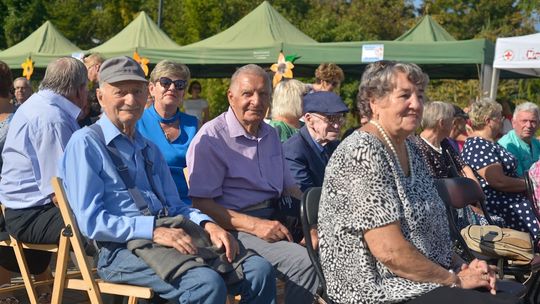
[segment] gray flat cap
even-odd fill
[[[98,77],[100,82],[113,83],[123,81],[131,80],[136,81],[147,82],[144,72],[138,63],[133,59],[127,56],[117,57],[111,58],[107,60],[101,64]]]

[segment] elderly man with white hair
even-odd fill
[[[512,121],[513,130],[509,132],[500,139],[499,139],[498,143],[516,157],[518,164],[517,173],[521,176],[529,169],[534,162],[538,161],[540,154],[540,141],[535,138],[535,134],[538,129],[539,125],[538,125],[540,113],[539,107],[535,104],[530,102],[526,102],[519,105],[515,109]]]

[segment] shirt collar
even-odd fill
[[[104,136],[106,145],[109,145],[116,137],[124,138],[130,142],[135,144],[136,148],[144,148],[145,143],[141,135],[136,128],[134,135],[134,140],[129,139],[126,135],[121,132],[111,121],[104,112],[101,117],[96,123],[100,125],[102,129]]]
[[[258,134],[257,136],[252,136],[251,134],[247,133],[243,126],[240,123],[234,113],[234,112],[230,106],[226,112],[225,117],[226,123],[229,131],[230,137],[238,137],[243,136],[249,139],[260,139],[267,135],[271,127],[262,121],[260,123]]]
[[[508,132],[508,135],[512,140],[513,141],[518,144],[521,148],[525,148],[526,149],[530,147],[530,145],[517,136],[517,135],[515,131],[516,130],[512,130]],[[532,140],[531,143],[532,145]]]
[[[313,138],[314,137],[309,136],[309,137],[315,145],[319,150],[319,152],[323,152],[324,151],[324,147]]]
[[[76,120],[82,110],[76,105],[65,97],[56,93],[51,90],[47,89],[43,89],[35,93],[41,96],[43,101],[52,105],[56,105],[67,113],[71,117]]]

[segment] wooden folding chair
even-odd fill
[[[58,246],[55,244],[36,244],[26,243],[16,240],[11,234],[9,240],[0,241],[0,246],[5,246],[13,248],[23,281],[24,284],[5,287],[0,289],[0,294],[25,288],[27,292],[28,297],[31,304],[38,304],[38,296],[35,287],[43,285],[49,285],[53,283],[53,280],[39,281],[34,281],[30,272],[30,269],[26,260],[23,249],[29,249],[52,252],[58,252]],[[5,207],[1,205],[2,215],[5,214]]]
[[[138,298],[149,299],[153,297],[153,293],[152,288],[123,284],[105,282],[99,279],[95,279],[92,272],[84,250],[83,241],[76,221],[67,200],[67,197],[60,178],[55,177],[51,181],[65,226],[60,239],[59,246],[57,263],[52,296],[52,303],[62,303],[62,298],[64,289],[72,289],[86,291],[92,304],[103,304],[101,294],[109,294],[129,297],[128,304],[136,304]],[[76,262],[83,278],[70,278],[66,276],[70,248],[72,246]]]

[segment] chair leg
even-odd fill
[[[38,304],[38,298],[37,293],[34,287],[33,280],[31,276],[29,268],[24,255],[23,249],[18,241],[11,237],[11,241],[13,245],[12,249],[13,248],[20,270],[27,293],[29,299],[31,304]]]
[[[138,299],[139,298],[135,297],[132,296],[128,298],[128,304],[137,304],[138,300]]]
[[[65,285],[65,281],[67,273],[67,266],[68,262],[70,245],[67,236],[61,235],[59,243],[59,247],[57,255],[57,262],[56,266],[55,273],[51,303],[54,304],[58,304],[62,303],[63,296]]]
[[[69,225],[65,228],[70,230],[65,232],[68,236],[70,242],[73,242],[73,248],[76,260],[83,279],[87,287],[87,291],[91,304],[103,304],[101,296],[98,285],[94,279],[93,275],[88,267],[88,264],[86,260],[86,255],[82,248],[83,248],[82,244],[79,242],[77,237],[73,234]]]

